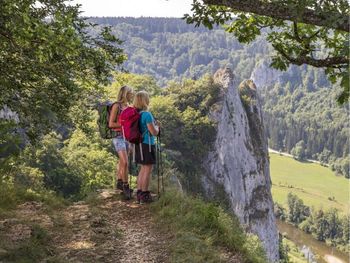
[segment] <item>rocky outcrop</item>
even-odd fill
[[[208,195],[215,198],[220,191],[220,199],[226,201],[229,206],[239,219],[241,223],[247,230],[259,236],[267,253],[268,259],[272,262],[277,262],[279,257],[278,248],[278,233],[273,212],[273,202],[271,194],[271,181],[269,171],[269,163],[267,139],[264,127],[260,100],[253,80],[245,80],[240,85],[236,82],[231,69],[221,69],[214,76],[215,81],[222,84],[222,96],[215,111],[211,112],[211,118],[217,121],[217,134],[213,149],[208,155],[204,163],[206,174],[203,178],[203,185]]]
[[[281,79],[283,72],[280,71],[273,68],[269,66],[269,63],[265,60],[263,60],[258,63],[253,70],[250,78],[258,88],[265,86],[272,86],[276,84],[274,83],[278,83],[281,82]]]

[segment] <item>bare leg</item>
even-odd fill
[[[128,182],[128,161],[127,152],[125,151],[120,151],[118,152],[119,160],[118,175],[118,179],[122,179],[123,182],[126,183]]]
[[[138,189],[144,191],[143,188],[145,187],[143,187],[145,183],[147,170],[145,169],[145,165],[141,165],[141,167],[138,180]]]
[[[116,179],[118,180],[122,180],[122,178],[120,174],[120,170],[119,165],[120,167],[120,163],[121,162],[117,161],[116,166]]]
[[[148,165],[142,165],[143,169],[143,178],[141,186],[142,191],[148,191],[151,177],[151,174],[153,166],[154,165],[150,164]]]
[[[142,178],[143,170],[143,166],[141,166],[138,176],[137,181],[137,189],[140,190],[142,189]]]

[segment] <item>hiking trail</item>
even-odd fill
[[[41,202],[27,202],[19,206],[16,210],[13,217],[0,220],[0,238],[7,243],[7,247],[14,247],[20,242],[30,239],[33,225],[39,225],[49,236],[47,247],[51,256],[39,262],[47,262],[48,258],[53,258],[59,262],[121,262],[125,263],[132,262],[169,262],[169,247],[174,237],[172,233],[164,233],[156,224],[151,214],[149,205],[137,205],[134,200],[124,201],[119,194],[112,190],[102,190],[93,201],[82,201],[76,202],[69,206],[59,210],[47,211]],[[6,253],[6,249],[1,249],[0,257]]]

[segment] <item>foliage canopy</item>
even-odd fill
[[[350,12],[348,0],[335,1],[329,0],[320,1],[316,0],[306,0],[302,1],[296,0],[287,1],[283,0],[270,0],[266,1],[256,0],[240,0],[236,1],[214,0],[193,0],[192,15],[186,14],[184,17],[188,23],[195,23],[196,26],[203,25],[210,29],[215,25],[223,25],[228,33],[233,33],[241,43],[249,43],[256,39],[262,32],[266,32],[266,38],[272,45],[276,52],[272,59],[271,66],[281,70],[286,70],[290,64],[300,65],[305,64],[324,69],[330,81],[334,83],[339,81],[344,90],[337,100],[342,104],[348,101],[350,95],[349,84],[349,16]]]
[[[112,35],[108,27],[102,29],[100,33],[93,37],[88,33],[88,29],[95,26],[79,16],[79,5],[71,5],[65,0],[33,0],[19,1],[3,0],[0,7],[0,84],[1,88],[0,103],[0,109],[7,106],[9,110],[0,112],[0,124],[7,129],[1,129],[0,144],[4,144],[19,131],[28,141],[33,141],[68,119],[69,108],[81,97],[91,94],[102,84],[108,83],[111,78],[111,71],[125,60],[125,56],[119,46],[122,42]],[[16,118],[8,118],[9,112],[14,114]]]

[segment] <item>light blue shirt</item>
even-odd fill
[[[148,144],[155,145],[155,140],[153,134],[152,136],[148,130],[147,125],[147,124],[152,123],[154,124],[154,119],[153,115],[149,112],[147,111],[145,111],[140,113],[141,115],[139,122],[141,134],[142,134],[142,143]]]

